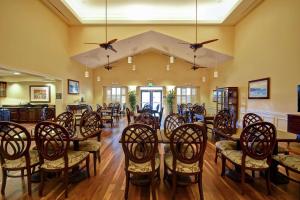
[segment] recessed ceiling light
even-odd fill
[[[13,72],[14,75],[20,75],[22,73],[18,72]]]

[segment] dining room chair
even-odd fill
[[[203,124],[202,126],[195,124],[183,124],[172,131],[170,138],[170,145],[171,153],[165,154],[164,163],[164,181],[168,175],[168,171],[171,172],[172,182],[172,199],[175,199],[176,195],[177,176],[182,175],[186,175],[195,177],[191,183],[197,183],[198,185],[199,195],[201,200],[204,200],[202,179],[203,167],[204,153],[206,148],[207,140],[207,135],[206,128]]]
[[[70,141],[70,136],[68,131],[62,126],[53,122],[45,121],[37,124],[34,132],[35,140],[37,147],[40,159],[40,171],[41,181],[39,191],[39,195],[43,197],[43,192],[45,181],[45,173],[50,172],[63,172],[63,179],[65,190],[64,194],[67,199],[68,196],[69,170],[75,167],[79,167],[80,163],[86,161],[86,166],[87,176],[90,177],[89,168],[89,153],[82,151],[69,151]]]
[[[129,188],[129,182],[132,178],[131,175],[138,176],[148,176],[151,184],[152,198],[155,200],[156,198],[155,190],[156,186],[156,178],[160,179],[159,175],[160,165],[160,158],[158,154],[158,138],[157,134],[155,130],[149,126],[145,124],[131,124],[124,129],[122,133],[121,141],[123,150],[125,155],[125,165],[126,183],[124,196],[125,200],[129,199],[128,198]]]
[[[158,128],[157,120],[156,119],[151,113],[145,112],[146,113],[142,113],[135,117],[134,122],[135,123],[139,123],[148,125],[155,130],[159,129]]]
[[[213,128],[212,132],[213,134],[213,138],[216,138],[216,131],[219,130],[220,130],[226,134],[230,135],[234,133],[233,131],[234,129],[233,124],[233,120],[232,116],[228,110],[221,110],[214,118],[213,124]],[[218,156],[219,157],[221,157],[221,152],[224,150],[232,150],[237,149],[236,141],[226,140],[219,138],[220,140],[215,143],[216,150],[215,155],[215,163],[217,163]]]
[[[103,112],[104,108],[100,113],[101,113],[100,117],[101,115],[101,119],[103,123],[109,123],[112,129],[114,120],[113,116],[114,108],[115,107],[109,107],[106,109],[104,110],[110,110],[110,112],[106,113],[108,112]]]
[[[113,117],[116,121],[117,123],[119,121],[120,117],[121,105],[119,103],[115,103],[114,106],[113,113]]]
[[[79,151],[84,151],[93,154],[93,158],[94,174],[96,177],[96,170],[97,158],[99,164],[101,160],[100,148],[101,146],[102,121],[100,115],[96,112],[91,112],[87,114],[81,119],[80,128],[80,135],[87,140],[80,142]],[[96,140],[92,138],[96,138],[98,140]]]
[[[300,184],[300,180],[296,180],[296,179],[291,177],[288,172],[289,170],[294,172],[295,173],[300,174],[300,155],[293,154],[291,155],[279,154],[277,155],[273,155],[273,160],[278,164],[282,166],[286,169],[286,177],[291,180]]]
[[[128,125],[131,123],[131,113],[129,109],[130,108],[126,108],[126,114]]]
[[[28,195],[31,196],[31,176],[33,172],[34,174],[35,169],[39,164],[39,159],[38,152],[34,150],[30,150],[31,141],[31,137],[29,133],[26,128],[19,124],[12,122],[0,121],[0,154],[2,173],[2,179],[1,194],[4,195],[8,176],[9,177],[22,177],[27,176]],[[9,172],[15,172],[20,170],[21,175],[10,174]],[[23,172],[26,171],[26,174]]]
[[[191,110],[191,118],[192,122],[199,121],[197,120],[204,121],[206,114],[206,110],[204,106],[202,105],[195,104],[195,106],[194,104]]]
[[[276,142],[276,128],[272,123],[268,122],[256,122],[258,123],[251,124],[246,127],[243,130],[240,137],[240,142],[241,150],[224,150],[221,152],[222,156],[222,177],[226,176],[225,175],[225,169],[227,160],[236,166],[241,166],[241,193],[244,194],[244,189],[246,170],[257,171],[265,171],[266,175],[265,176],[268,194],[271,194],[270,175],[270,168],[272,160],[272,155]]]
[[[54,119],[56,115],[55,114],[55,109],[47,107],[43,107],[41,111],[41,115],[40,120],[43,121],[50,120],[50,121]]]
[[[64,112],[58,115],[54,120],[54,122],[62,126],[69,132],[69,136],[72,137],[76,134],[74,122],[75,121],[74,118],[74,114],[70,112],[66,111],[68,112]]]

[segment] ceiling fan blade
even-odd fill
[[[178,44],[186,44],[190,45],[192,43],[182,42],[178,42]]]
[[[108,40],[107,44],[111,44],[117,41],[119,39],[113,39],[109,41]]]
[[[214,40],[210,40],[199,43],[199,44],[203,45],[204,44],[212,43],[213,42],[218,41],[218,39],[212,39]]]
[[[116,54],[117,52],[117,50],[112,47],[114,46],[109,45],[108,48],[109,49],[115,52]]]
[[[100,45],[100,43],[83,43],[86,44],[93,44]]]

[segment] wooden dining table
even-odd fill
[[[281,142],[300,142],[300,139],[299,135],[285,131],[279,130],[277,130],[276,141],[275,147],[272,154],[277,156],[278,152],[278,143]],[[242,128],[237,128],[228,133],[229,132],[226,133],[222,130],[218,129],[214,129],[215,134],[223,138],[234,141],[236,142],[237,150],[241,150],[240,143],[240,137],[243,130]],[[271,170],[270,177],[271,181],[276,184],[285,184],[289,182],[289,180],[279,172],[277,162],[273,162],[271,163],[270,172]],[[236,173],[233,174],[239,174],[239,168],[235,166]],[[238,178],[236,177],[232,177],[232,175],[228,176],[234,180],[238,180]]]

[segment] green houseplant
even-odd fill
[[[132,112],[136,111],[135,110],[136,104],[136,92],[134,91],[129,91],[128,94],[129,100],[129,104]]]
[[[172,114],[173,112],[173,108],[175,97],[175,92],[173,89],[169,91],[167,95],[167,102],[169,113]]]

